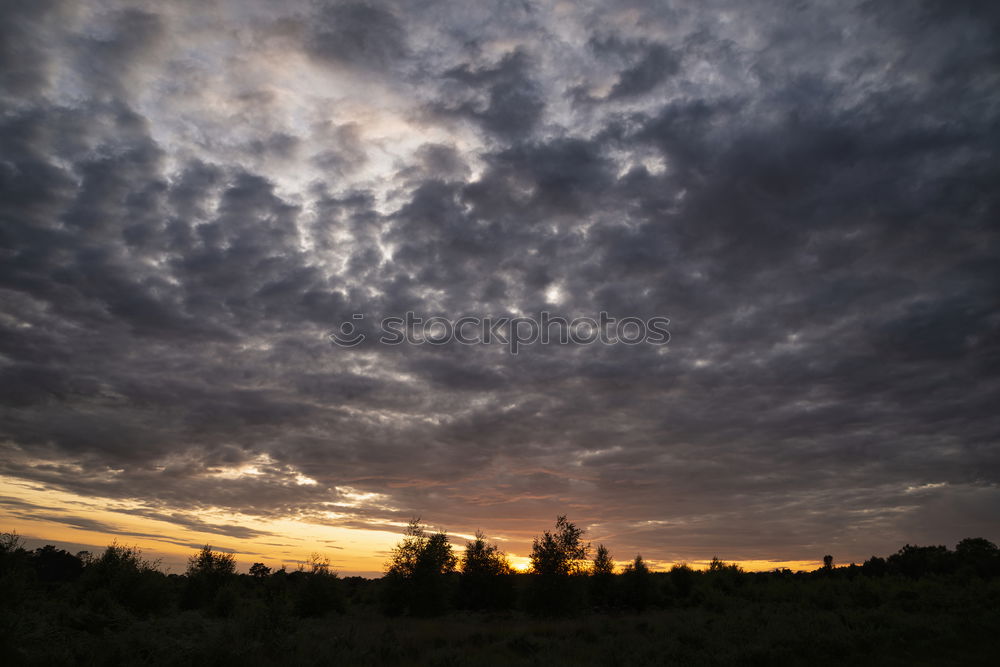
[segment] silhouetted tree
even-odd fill
[[[726,563],[715,556],[710,563],[708,569],[708,575],[713,585],[718,588],[726,592],[730,592],[743,583],[743,570],[737,563]]]
[[[590,545],[582,542],[583,531],[567,520],[566,515],[557,517],[555,532],[544,531],[542,538],[534,538],[531,557],[532,569],[536,574],[551,576],[565,576],[578,573],[583,569],[582,563],[587,559]]]
[[[535,611],[554,613],[562,613],[579,607],[582,603],[583,591],[578,590],[570,579],[572,575],[584,573],[589,550],[589,543],[584,543],[582,539],[583,531],[567,520],[566,515],[558,516],[554,532],[545,531],[542,536],[533,540],[531,558],[533,577],[529,605]]]
[[[23,541],[19,534],[15,531],[5,531],[0,533],[0,554],[9,554],[24,548]]]
[[[0,533],[0,610],[19,607],[27,601],[28,575],[31,569],[28,552],[24,548],[24,544],[17,532],[12,531]],[[3,639],[4,632],[0,630],[0,652],[4,644]]]
[[[249,572],[250,576],[259,580],[268,577],[271,573],[271,569],[262,563],[257,562],[250,565]]]
[[[187,576],[204,576],[221,578],[234,574],[236,567],[234,554],[214,551],[211,546],[205,545],[196,555],[189,558]]]
[[[462,561],[459,595],[460,605],[465,608],[477,610],[488,609],[507,609],[513,605],[514,593],[512,575],[513,571],[507,558],[497,545],[488,543],[482,531],[477,531],[475,539],[467,543]]]
[[[627,565],[623,573],[624,600],[626,605],[637,610],[643,610],[652,602],[653,590],[651,584],[651,577],[650,572],[641,555],[637,554],[635,560]]]
[[[188,608],[204,608],[210,606],[213,613],[220,616],[230,616],[236,608],[235,593],[231,587],[226,587],[232,580],[235,574],[236,567],[234,555],[213,550],[209,545],[205,545],[200,551],[188,559],[187,580],[182,604]]]
[[[827,572],[832,571],[833,565],[833,559],[832,555],[825,555],[823,558],[823,570]]]
[[[596,576],[601,575],[613,575],[615,566],[608,549],[602,544],[598,544],[592,566],[592,574]]]
[[[873,577],[879,577],[884,576],[889,571],[885,559],[877,556],[873,556],[862,564],[862,573],[866,576]]]
[[[453,552],[447,534],[440,531],[429,535],[418,518],[411,520],[404,534],[404,538],[392,551],[384,579],[385,589],[383,599],[384,608],[389,613],[400,613],[406,609],[415,615],[431,615],[442,613],[447,607],[448,602],[449,576],[456,570],[457,558]]]
[[[83,563],[81,559],[64,550],[58,549],[52,545],[47,545],[34,551],[32,559],[36,575],[40,581],[53,583],[74,581],[83,573]]]
[[[686,602],[691,597],[695,583],[695,573],[690,567],[685,564],[675,564],[671,569],[669,573],[669,580],[673,594],[680,600]]]
[[[150,561],[143,557],[141,549],[134,546],[126,546],[113,542],[101,555],[86,564],[82,578],[82,586],[89,596],[103,590],[114,600],[131,611],[142,614],[164,611],[171,603],[171,589],[165,577],[157,568],[159,561]]]
[[[1000,576],[1000,548],[995,544],[984,538],[965,538],[956,545],[955,554],[958,563],[958,567],[967,572],[971,572],[983,577]]]
[[[598,607],[605,608],[612,605],[614,593],[614,563],[608,550],[603,544],[599,544],[592,564],[590,592],[592,604]]]
[[[336,573],[332,571],[330,561],[326,558],[319,554],[313,554],[310,558],[308,569],[299,570],[303,576],[299,575],[295,595],[295,610],[298,615],[304,617],[315,617],[322,616],[332,611],[340,612],[344,611],[344,601],[339,579]]]
[[[890,570],[912,578],[918,578],[934,574],[945,574],[953,570],[955,563],[952,552],[942,545],[922,547],[907,544],[896,553],[890,556],[886,560],[887,565]]]

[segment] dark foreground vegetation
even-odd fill
[[[531,573],[514,573],[502,552],[480,535],[456,555],[445,533],[429,533],[415,520],[391,555],[383,579],[339,578],[321,556],[293,572],[254,564],[248,574],[236,574],[234,557],[206,547],[192,557],[185,575],[163,574],[135,548],[113,544],[100,555],[70,553],[48,546],[29,552],[14,533],[0,534],[0,665],[566,665],[996,665],[1000,646],[1000,550],[984,538],[965,539],[954,548],[906,546],[893,555],[836,568],[829,556],[817,571],[752,573],[717,560],[704,572],[677,565],[668,572],[651,572],[639,555],[620,573],[602,544],[592,551],[574,525],[561,516],[554,530],[534,540]]]

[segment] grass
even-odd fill
[[[696,606],[649,610],[642,613],[589,613],[563,618],[540,618],[520,612],[481,614],[457,612],[434,618],[389,618],[363,606],[313,619],[269,618],[266,606],[244,605],[231,618],[219,618],[200,611],[176,611],[142,619],[114,605],[83,603],[76,609],[56,599],[28,601],[19,615],[3,615],[5,665],[419,665],[423,666],[598,665],[614,666],[659,665],[994,665],[999,645],[995,633],[1000,627],[1000,589],[996,583],[955,588],[941,582],[880,582],[878,600],[855,604],[868,581],[853,582],[815,582],[776,588],[772,583],[750,587],[739,595],[708,595]],[[815,596],[807,594],[815,583],[832,584]]]
[[[961,549],[906,547],[887,559],[873,558],[863,565],[804,572],[746,573],[720,562],[702,573],[679,567],[666,574],[635,570],[606,579],[574,575],[554,581],[538,575],[505,575],[489,582],[495,609],[513,603],[513,610],[488,612],[454,611],[429,618],[412,615],[469,603],[472,580],[455,573],[405,580],[339,579],[319,561],[310,569],[237,575],[228,560],[201,555],[184,576],[163,574],[136,549],[112,545],[102,556],[81,558],[49,547],[28,552],[13,539],[0,542],[0,661],[2,665],[310,666],[314,665],[459,667],[591,665],[640,667],[646,665],[766,666],[799,665],[994,665],[1000,652],[1000,550],[986,540],[960,542]],[[530,612],[544,609],[560,613],[552,617]]]

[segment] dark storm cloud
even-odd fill
[[[614,99],[642,95],[654,89],[659,83],[677,72],[679,68],[678,57],[663,45],[653,44],[646,48],[640,60],[620,73],[618,79],[609,93],[609,98]]]
[[[376,529],[415,515],[458,532],[481,528],[520,541],[565,511],[615,548],[660,558],[808,558],[833,549],[856,559],[912,541],[946,542],[990,530],[998,506],[1000,357],[996,128],[998,22],[988,5],[924,3],[918,11],[873,2],[835,11],[762,3],[699,10],[642,3],[585,7],[569,18],[545,9],[470,8],[441,17],[438,5],[324,3],[282,10],[257,6],[259,25],[297,25],[286,43],[327,78],[361,70],[376,85],[390,69],[405,105],[395,118],[428,133],[398,155],[368,107],[341,119],[345,101],[387,95],[321,90],[315,115],[274,117],[297,71],[275,86],[241,72],[231,96],[206,87],[182,107],[183,123],[155,108],[159,58],[184,72],[213,46],[181,31],[185,12],[156,9],[97,12],[97,29],[54,21],[56,5],[4,8],[6,112],[0,120],[0,356],[3,474],[79,495],[140,503],[133,514],[200,531],[253,540],[267,532],[193,518],[206,509]],[[498,347],[363,345],[353,350],[331,348],[323,334],[361,312],[371,334],[379,317],[413,310],[425,316],[536,314],[544,309],[570,316],[670,316],[671,346],[530,346],[514,357]],[[233,140],[182,142],[184,125],[206,123],[217,107],[232,109]],[[246,45],[221,42],[248,58]]]
[[[329,2],[320,4],[315,16],[311,17],[307,45],[310,54],[323,61],[369,69],[380,69],[385,68],[405,57],[407,52],[406,34],[402,23],[388,6],[379,3],[351,2]]]
[[[591,49],[599,60],[623,63],[623,67],[618,73],[614,83],[604,99],[609,101],[623,99],[647,94],[654,90],[660,83],[677,74],[680,69],[682,55],[661,43],[642,40],[624,40],[616,36],[593,38],[590,42]]]
[[[505,54],[497,64],[480,67],[472,67],[467,63],[445,72],[444,77],[447,82],[454,83],[455,91],[446,86],[445,91],[455,95],[460,102],[438,102],[431,106],[441,114],[467,118],[476,122],[488,131],[506,139],[518,138],[530,135],[542,117],[545,104],[542,92],[532,76],[530,58],[523,50],[516,50]]]

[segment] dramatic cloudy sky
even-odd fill
[[[0,21],[0,526],[37,540],[97,546],[116,538],[177,560],[206,542],[275,564],[325,551],[343,572],[377,572],[404,522],[416,515],[461,539],[481,527],[522,563],[536,534],[565,512],[622,560],[639,552],[659,564],[721,557],[748,563],[862,559],[910,543],[950,544],[974,534],[1000,541],[1000,167],[1000,11],[989,1],[443,2],[99,2],[3,0]],[[361,313],[361,328],[409,310],[424,316],[530,315],[670,317],[670,345],[530,346],[514,357],[499,345],[333,347],[324,334]]]

